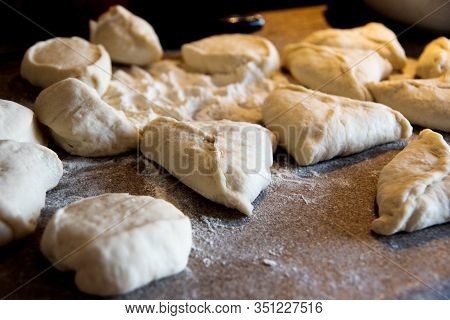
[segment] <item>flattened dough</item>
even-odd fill
[[[204,73],[230,73],[241,66],[253,61],[266,75],[270,75],[279,69],[279,57],[278,52],[274,45],[268,40],[258,36],[243,34],[223,34],[209,37],[183,45],[181,49],[182,56],[185,63],[196,71]]]
[[[76,37],[70,38],[55,38],[39,42],[34,45],[27,50],[21,64],[21,76],[34,85],[42,88],[46,88],[57,82],[71,77],[79,79],[96,90],[101,95],[106,92],[111,78],[111,60],[109,55],[101,45],[92,44],[82,38]]]
[[[424,78],[436,78],[449,73],[450,75],[450,40],[445,37],[441,37],[434,40],[427,45],[419,58],[416,73],[419,77]]]
[[[115,155],[136,148],[138,134],[136,128],[126,117],[122,112],[116,110],[101,100],[96,91],[77,79],[70,78],[57,83],[42,91],[36,100],[34,109],[40,122],[48,126],[55,141],[71,154],[90,157]]]
[[[410,232],[450,221],[450,148],[441,135],[427,129],[420,132],[418,139],[413,141],[380,171],[377,189],[377,200],[379,211],[379,218],[372,223],[372,230],[378,234],[389,235],[402,231]]]
[[[41,210],[45,204],[46,191],[55,187],[58,183],[63,173],[63,166],[57,155],[51,150],[36,143],[19,142],[12,140],[0,140],[0,246],[21,238],[31,233],[35,230],[38,218]]]
[[[121,294],[131,291],[152,281],[180,272],[186,267],[192,241],[190,220],[171,204],[163,200],[145,196],[134,196],[127,194],[104,194],[99,196],[83,199],[58,210],[51,219],[45,228],[41,242],[41,251],[60,271],[74,270],[76,286],[83,292],[103,296]]]
[[[109,7],[109,10],[100,16],[98,22],[90,21],[90,42],[103,45],[110,55],[113,62],[128,64],[146,65],[161,59],[163,53],[159,39],[151,25],[143,19],[133,14],[120,5]]]
[[[345,49],[314,45],[302,42],[288,45],[283,50],[283,64],[300,84],[309,88],[327,93],[351,98],[361,100],[372,100],[370,93],[365,86],[366,82],[379,81],[387,77],[392,72],[392,67],[389,62],[373,51],[352,49]]]
[[[275,145],[272,134],[266,129],[259,125],[225,120],[217,121],[178,121],[170,118],[160,117],[149,123],[144,132],[141,142],[141,150],[144,156],[156,162],[189,187],[210,200],[220,203],[228,207],[236,209],[247,215],[251,215],[253,208],[252,203],[263,189],[267,187],[271,180],[270,168],[273,160],[272,155]]]
[[[450,83],[448,79],[442,78],[434,79],[421,79],[399,80],[394,80],[368,84],[369,89],[377,102],[382,103],[400,112],[412,123],[425,127],[450,132]]]
[[[404,50],[398,41],[394,32],[387,28],[382,24],[372,22],[360,27],[349,29],[327,29],[314,32],[305,38],[303,41],[313,44],[335,47],[354,49],[375,50],[383,57],[388,60],[396,70],[400,70],[404,67],[406,60],[406,56]]]
[[[46,145],[47,141],[40,129],[38,122],[32,110],[26,107],[12,101],[4,100],[0,100],[0,140],[15,140],[21,142],[31,142]]]
[[[356,153],[380,144],[407,138],[412,134],[412,128],[409,123],[400,113],[380,104],[355,100],[321,93],[298,86],[291,85],[273,91],[266,100],[263,106],[263,117],[266,127],[276,134],[280,143],[296,160],[301,165],[309,165],[339,156],[344,156]]]

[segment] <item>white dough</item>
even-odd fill
[[[75,271],[75,281],[78,288],[86,293],[104,296],[126,293],[161,278],[178,273],[186,267],[192,241],[190,220],[171,204],[163,200],[145,196],[134,196],[127,194],[104,194],[99,196],[83,199],[58,210],[51,219],[45,228],[41,242],[41,251],[61,271],[71,270]]]
[[[40,129],[38,122],[32,110],[26,107],[12,101],[4,100],[0,100],[0,140],[15,140],[21,142],[31,142],[46,145],[47,141]]]
[[[141,144],[141,150],[144,156],[156,162],[166,169],[183,183],[210,200],[223,204],[228,207],[237,209],[247,215],[251,215],[253,208],[252,202],[256,199],[260,192],[268,186],[271,180],[270,168],[272,164],[272,152],[276,148],[271,132],[259,125],[225,120],[217,121],[179,121],[169,118],[160,117],[149,123],[144,132]]]
[[[0,140],[0,246],[25,236],[31,233],[35,230],[40,212],[45,204],[46,191],[55,187],[58,183],[63,173],[63,166],[57,155],[51,150],[38,144],[25,142],[19,142],[12,140]]]
[[[71,38],[55,38],[45,41],[38,42],[27,50],[21,64],[21,75],[31,83],[42,88],[46,88],[51,85],[59,81],[72,77],[80,80],[92,87],[101,95],[107,90],[111,77],[111,60],[109,55],[101,45],[92,44],[81,38],[73,37]]]
[[[436,78],[446,74],[450,72],[450,40],[445,37],[439,37],[431,42],[427,45],[419,58],[416,73],[419,77],[424,78]]]
[[[388,60],[396,70],[400,70],[404,67],[406,60],[406,56],[404,50],[398,41],[394,32],[387,28],[382,24],[372,22],[360,27],[349,29],[327,29],[314,32],[305,38],[303,41],[313,44],[335,47],[354,49],[375,50],[383,57]]]
[[[314,45],[302,42],[288,45],[283,50],[283,64],[292,74],[299,83],[311,89],[318,90],[327,93],[351,98],[361,100],[372,100],[370,93],[365,86],[366,82],[379,81],[387,77],[392,72],[392,67],[390,63],[374,51],[353,49],[345,49]]]
[[[372,223],[372,230],[378,234],[389,235],[402,231],[410,232],[450,221],[450,148],[441,135],[426,129],[421,131],[417,140],[413,141],[390,162],[384,167],[380,173],[377,190],[377,200],[379,211],[379,218]]]
[[[161,59],[163,52],[158,38],[152,26],[145,20],[133,14],[120,5],[109,7],[109,10],[100,16],[98,22],[90,21],[90,42],[103,45],[110,55],[113,62],[128,64],[146,65]]]
[[[65,150],[71,154],[90,157],[115,155],[136,148],[138,134],[136,128],[126,117],[123,113],[116,110],[101,100],[97,92],[82,82],[74,78],[70,78],[57,83],[42,91],[35,102],[35,111],[39,121],[48,126],[53,137]]]
[[[279,57],[276,47],[268,40],[258,36],[243,34],[225,34],[212,36],[193,42],[183,45],[181,49],[182,56],[185,63],[196,71],[204,73],[229,73],[249,62],[254,62],[266,75],[270,75],[279,69]]]
[[[376,101],[384,104],[400,112],[412,123],[425,127],[450,132],[450,82],[444,78],[437,78],[433,79],[392,80],[369,84],[368,87]]]
[[[409,123],[400,113],[380,104],[372,102],[352,100],[352,99],[325,94],[298,86],[291,85],[274,91],[267,97],[263,107],[263,116],[266,127],[277,135],[279,142],[296,160],[301,165],[309,165],[339,156],[344,156],[356,153],[380,144],[407,138],[412,134],[412,128]]]
[[[108,104],[119,110],[123,111],[132,122],[141,129],[146,126],[149,121],[158,115],[171,117],[180,120],[220,120],[224,119],[257,123],[262,121],[261,111],[260,107],[268,93],[276,87],[278,82],[288,81],[281,77],[268,79],[254,63],[249,63],[238,68],[231,73],[208,75],[188,71],[182,63],[171,60],[164,60],[153,64],[149,71],[136,67],[132,67],[129,72],[121,70],[117,71],[108,91],[103,98]]]

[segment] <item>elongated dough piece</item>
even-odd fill
[[[183,45],[181,49],[182,57],[186,64],[198,72],[207,73],[229,73],[234,72],[237,68],[253,61],[266,75],[270,75],[279,69],[279,57],[278,52],[274,45],[268,40],[258,36],[242,34],[223,34],[209,37]]]
[[[299,83],[309,88],[327,93],[351,98],[361,100],[372,100],[370,93],[365,86],[366,82],[379,81],[387,77],[392,72],[392,67],[389,62],[373,51],[352,49],[345,49],[314,45],[302,42],[288,45],[283,50],[282,56],[284,65],[292,74]]]
[[[50,190],[56,186],[61,178],[63,173],[63,166],[57,155],[51,150],[38,144],[33,143],[19,142],[12,140],[0,140],[0,246],[21,238],[31,233],[35,230],[40,212],[45,204],[46,191]]]
[[[98,22],[90,21],[90,42],[103,45],[110,55],[112,61],[127,64],[147,65],[161,59],[163,54],[159,39],[153,28],[148,22],[119,5],[109,7],[109,10],[100,16]]]
[[[34,45],[27,50],[21,64],[21,75],[33,85],[45,88],[57,82],[71,77],[76,78],[94,88],[101,95],[106,92],[111,78],[111,60],[109,55],[101,45],[92,44],[81,38],[75,37],[70,38],[55,38],[39,42]]]
[[[360,27],[349,29],[327,29],[314,32],[305,38],[303,41],[313,44],[343,48],[356,49],[375,50],[383,57],[390,61],[395,70],[400,70],[404,67],[406,60],[406,56],[404,50],[398,41],[394,32],[387,28],[382,24],[372,22]]]
[[[122,112],[116,110],[101,100],[97,92],[82,82],[74,78],[70,78],[59,82],[42,91],[35,102],[35,111],[39,121],[48,126],[55,141],[71,154],[90,157],[115,155],[136,148],[138,135],[136,127],[130,122]]]
[[[382,103],[400,112],[412,123],[425,127],[450,132],[450,81],[444,78],[437,78],[435,79],[421,79],[399,80],[384,81],[377,83],[369,83],[368,87],[377,102]]]
[[[324,94],[316,91],[309,90],[303,87],[291,85],[273,91],[267,98],[263,106],[263,117],[266,127],[277,135],[279,142],[296,160],[301,165],[309,165],[339,156],[344,156],[356,153],[380,144],[407,138],[412,134],[412,128],[409,123],[400,113],[380,104],[354,100],[347,98]]]
[[[39,124],[32,110],[15,102],[0,99],[0,140],[15,140],[21,142],[30,142],[45,145],[47,144],[47,140],[39,128]]]
[[[144,130],[141,146],[141,150],[144,156],[156,162],[165,168],[182,182],[208,199],[238,210],[247,215],[251,215],[253,208],[252,203],[261,191],[267,187],[271,180],[270,168],[272,164],[272,153],[275,148],[272,133],[261,126],[254,124],[224,120],[218,121],[179,121],[169,118],[160,117],[152,121]]]
[[[121,294],[131,291],[150,282],[182,271],[186,266],[191,248],[192,241],[190,220],[171,204],[163,200],[145,196],[134,196],[127,194],[104,194],[99,196],[83,199],[58,210],[46,226],[41,242],[41,249],[45,256],[60,270],[75,270],[75,283],[81,291],[102,296]]]
[[[436,78],[446,74],[450,72],[450,40],[445,37],[439,37],[431,42],[427,45],[419,58],[418,64],[416,69],[416,73],[419,77],[424,78]]]
[[[378,234],[389,235],[402,231],[410,232],[450,221],[450,148],[441,135],[427,129],[421,131],[417,140],[413,141],[381,170],[377,188],[377,200],[379,211],[379,218],[372,223],[372,230]]]

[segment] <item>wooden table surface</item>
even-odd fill
[[[400,234],[390,237],[380,237],[370,232],[370,224],[376,216],[375,195],[379,171],[398,153],[404,144],[398,142],[377,147],[355,155],[324,162],[310,167],[298,167],[282,148],[276,152],[271,185],[255,201],[255,214],[251,219],[205,199],[166,174],[153,175],[135,152],[116,157],[89,159],[71,156],[51,145],[58,153],[64,164],[64,175],[59,185],[47,193],[47,200],[36,233],[0,249],[0,297],[12,299],[76,299],[93,298],[78,291],[73,282],[73,273],[62,273],[52,268],[39,251],[39,242],[43,228],[56,209],[80,198],[108,192],[128,192],[132,194],[144,194],[166,199],[171,202],[191,218],[193,229],[193,246],[187,269],[178,275],[154,282],[120,298],[139,299],[325,299],[430,298],[445,299],[450,296],[450,224],[441,225],[410,234]],[[280,48],[287,43],[299,40],[311,32],[329,26],[324,16],[325,7],[320,6],[268,12],[264,14],[268,25],[258,34],[268,37]],[[0,65],[0,98],[13,100],[31,107],[38,91],[19,77],[19,59]]]

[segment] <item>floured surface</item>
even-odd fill
[[[329,161],[306,168],[297,167],[292,159],[286,162],[285,151],[278,151],[276,155],[284,155],[282,159],[276,159],[271,184],[255,201],[254,217],[248,218],[222,206],[206,200],[170,176],[161,175],[153,176],[149,167],[138,175],[136,155],[130,154],[113,158],[88,159],[70,156],[58,150],[64,163],[65,173],[59,186],[48,194],[46,208],[37,234],[0,249],[0,296],[5,296],[47,268],[49,264],[39,251],[38,243],[44,226],[51,214],[59,207],[84,197],[110,192],[126,192],[139,195],[143,194],[166,199],[191,218],[193,230],[193,247],[186,271],[176,276],[155,282],[121,298],[133,299],[194,298],[213,299],[266,298],[295,299],[348,298],[442,298],[450,297],[450,257],[448,250],[450,243],[450,223],[409,234],[400,234],[390,237],[380,237],[370,233],[371,223],[376,216],[375,200],[376,184],[380,170],[395,156],[400,146],[396,144],[388,144],[348,157]],[[313,30],[327,27],[322,16],[323,7],[276,11],[265,16],[267,24],[263,31],[280,47],[297,40]],[[51,269],[13,293],[9,298],[34,299],[66,299],[93,298],[78,292],[73,281],[73,276]],[[0,97],[31,106],[37,91],[20,78],[16,64],[0,74]],[[448,133],[445,140],[450,141]]]

